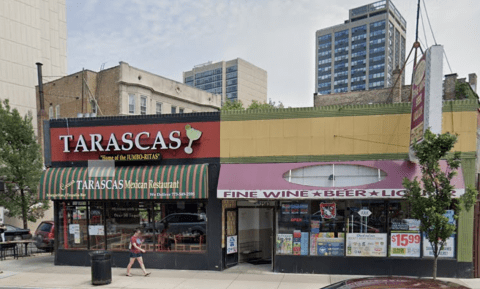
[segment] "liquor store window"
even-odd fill
[[[420,221],[412,218],[410,204],[405,200],[367,199],[369,200],[354,199],[350,200],[316,200],[294,201],[281,201],[277,219],[276,255],[291,255],[365,257],[393,257],[397,258],[408,257],[432,257],[433,255],[431,247],[424,234],[420,233]],[[455,258],[455,249],[456,237],[454,233],[447,241],[444,248],[440,253],[440,257]],[[454,209],[448,210],[445,215],[455,225]]]

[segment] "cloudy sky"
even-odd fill
[[[283,102],[285,106],[302,107],[313,105],[315,65],[315,30],[343,23],[348,17],[348,10],[376,1],[359,0],[160,0],[67,0],[68,54],[68,73],[75,73],[83,68],[98,71],[104,63],[106,68],[118,65],[119,61],[124,61],[135,67],[181,82],[183,71],[189,70],[195,65],[210,61],[217,61],[241,58],[268,71],[268,99]],[[470,72],[480,73],[480,6],[476,0],[423,0],[425,4],[437,43],[444,46],[452,71],[458,73],[459,77],[467,77]],[[393,0],[394,4],[407,21],[407,54],[414,42],[417,0]],[[420,21],[420,39],[423,47],[433,45],[434,41],[424,13],[425,35]],[[444,75],[452,72],[444,60]],[[412,63],[407,67],[407,73],[411,74]]]

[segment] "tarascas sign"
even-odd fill
[[[219,122],[199,122],[195,123],[156,124],[136,125],[112,126],[84,127],[56,128],[50,128],[51,157],[52,162],[77,161],[82,161],[93,159],[124,161],[157,161],[161,159],[178,158],[204,158],[219,157]]]

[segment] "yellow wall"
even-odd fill
[[[398,153],[408,153],[410,122],[410,114],[390,114],[388,115],[377,115],[309,118],[235,121],[221,121],[221,153],[221,158],[250,157],[285,156],[320,155],[352,155]],[[459,138],[454,150],[465,152],[476,151],[477,111],[464,111],[462,112],[443,112],[443,132],[447,131],[457,133]]]

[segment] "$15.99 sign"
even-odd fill
[[[391,250],[390,255],[397,257],[420,257],[420,249],[421,249],[420,245],[421,237],[419,233],[392,233],[391,235],[390,246]]]

